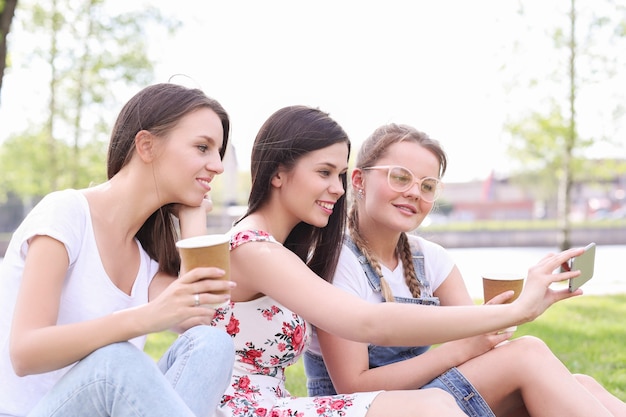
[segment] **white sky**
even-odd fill
[[[241,170],[248,170],[250,149],[258,128],[271,113],[285,105],[300,104],[315,106],[330,113],[347,131],[355,149],[379,125],[390,122],[410,124],[441,141],[449,156],[449,168],[444,181],[459,182],[485,178],[492,169],[504,173],[511,164],[504,152],[502,125],[504,119],[538,107],[537,98],[519,87],[515,95],[506,88],[515,73],[521,79],[540,75],[550,58],[549,40],[543,35],[543,28],[552,27],[565,17],[554,9],[568,5],[562,0],[541,1],[522,21],[516,13],[518,2],[511,0],[374,1],[336,0],[303,1],[293,0],[180,0],[125,0],[116,6],[133,8],[144,3],[159,6],[164,14],[182,20],[185,24],[172,39],[158,32],[151,41],[151,57],[158,63],[155,82],[165,82],[173,74],[184,73],[193,81],[178,79],[182,83],[199,87],[223,104],[232,119],[232,142],[235,146]],[[41,85],[26,69],[26,63],[13,62],[16,66],[5,78],[0,109],[0,140],[25,127],[34,108],[45,104],[40,92],[47,88],[44,80]],[[603,126],[604,120],[592,120],[586,124]],[[522,42],[522,50],[514,48],[514,41]],[[507,66],[506,75],[499,69]]]

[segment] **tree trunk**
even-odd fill
[[[0,13],[0,92],[2,88],[3,77],[6,66],[6,60],[8,48],[7,47],[7,38],[10,31],[10,27],[13,19],[17,3],[17,0],[5,0],[3,9]]]
[[[576,49],[577,47],[575,35],[576,11],[575,4],[575,0],[571,0],[570,19],[570,40],[569,47],[570,51],[569,68],[569,81],[570,85],[569,98],[569,120],[568,133],[565,139],[565,143],[563,155],[563,170],[559,186],[559,244],[560,249],[564,250],[571,247],[571,227],[569,217],[571,206],[572,170],[572,153],[577,141],[575,100],[576,98]]]

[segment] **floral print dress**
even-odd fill
[[[216,414],[217,416],[244,417],[339,417],[364,417],[372,401],[379,392],[373,392],[327,397],[292,397],[285,388],[285,368],[297,362],[307,347],[311,331],[310,325],[297,315],[269,297],[264,296],[257,299],[245,302],[231,302],[229,306],[218,310],[212,324],[223,328],[234,340],[236,355],[231,384],[225,393]],[[267,241],[279,243],[270,235],[261,231],[246,231],[235,234],[231,239],[231,250],[246,242]]]

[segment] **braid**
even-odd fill
[[[421,292],[416,275],[415,269],[413,263],[412,252],[406,233],[402,232],[398,243],[397,250],[402,259],[405,281],[410,291],[414,298],[420,298]]]
[[[380,279],[382,294],[386,302],[394,302],[395,300],[390,287],[386,280],[384,279],[380,265],[376,259],[370,255],[366,242],[360,234],[358,228],[358,213],[356,208],[356,204],[354,204],[349,211],[348,222],[348,229],[353,241],[357,247],[363,254]]]

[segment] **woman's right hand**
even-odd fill
[[[579,289],[574,292],[570,292],[567,288],[556,290],[550,288],[551,284],[573,278],[579,275],[580,271],[559,272],[558,270],[562,264],[571,258],[583,254],[584,248],[574,248],[555,254],[550,254],[545,257],[535,265],[529,268],[528,275],[523,289],[518,299],[511,304],[520,309],[519,313],[522,319],[518,324],[534,320],[553,304],[562,300],[581,295],[583,291]]]
[[[175,329],[180,332],[196,325],[209,325],[215,314],[215,310],[206,306],[208,304],[220,304],[230,299],[230,294],[216,294],[216,292],[229,291],[235,286],[234,282],[221,280],[224,274],[223,270],[213,267],[196,268],[182,274],[176,279],[159,274],[154,280],[168,280],[161,292],[146,305],[149,316],[148,333],[157,332],[169,329]],[[198,297],[198,305],[196,305],[196,293]]]

